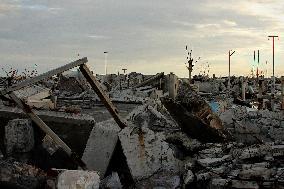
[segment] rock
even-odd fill
[[[209,158],[199,159],[198,158],[197,163],[204,167],[212,167],[217,166],[225,162],[230,160],[232,158],[231,155],[226,155],[221,158]]]
[[[63,172],[58,176],[57,188],[60,189],[79,189],[77,188],[84,189],[99,189],[100,182],[100,178],[97,172],[92,171],[74,170],[67,170]]]
[[[122,187],[119,176],[118,177],[118,173],[114,172],[112,172],[112,174],[108,176],[104,179],[101,181],[101,185],[100,185],[102,189],[109,189],[107,188],[114,189],[122,189]]]
[[[140,180],[141,181],[136,182],[135,187],[135,188],[140,189],[150,188],[161,189],[165,189],[180,188],[181,186],[181,180],[179,175],[175,174],[168,170],[162,169],[161,169],[153,175],[148,178]]]
[[[33,166],[26,164],[18,162],[15,162],[10,159],[6,159],[2,161],[0,161],[0,187],[2,182],[6,182],[12,185],[24,188],[34,189],[39,188],[44,188],[44,185],[46,181],[47,176],[45,172],[42,170]]]
[[[271,127],[268,134],[273,141],[277,141],[278,140],[283,141],[284,139],[284,128],[277,128]]]
[[[202,173],[196,174],[196,180],[199,182],[201,182],[209,180],[213,178],[216,178],[220,176],[212,172],[204,172],[206,173]]]
[[[171,143],[172,144],[181,145],[184,150],[189,151],[194,151],[199,150],[202,144],[197,139],[193,139],[187,136],[185,133],[181,132],[172,132],[167,134],[166,137],[167,142]]]
[[[212,148],[206,149],[199,151],[199,156],[202,158],[219,158],[223,156],[223,151],[221,147],[214,147]]]
[[[224,189],[228,188],[229,180],[220,178],[215,178],[211,180],[210,184],[210,188],[215,189]]]
[[[241,154],[239,154],[241,155],[237,157],[240,159],[247,159],[257,157],[265,156],[271,148],[271,146],[267,145],[262,145],[258,147],[250,147],[242,150]]]
[[[196,161],[194,159],[190,158],[189,158],[185,160],[184,163],[184,169],[186,170],[193,169],[196,164]]]
[[[7,154],[11,154],[14,152],[19,153],[28,152],[32,150],[34,146],[34,133],[31,120],[26,119],[16,119],[9,121],[7,125],[5,127],[5,140],[6,150]]]
[[[238,174],[239,178],[240,178],[244,180],[252,180],[256,179],[265,180],[269,180],[272,175],[275,171],[274,171],[271,169],[260,167],[255,167],[248,169],[244,169],[240,171],[239,176]]]
[[[233,119],[233,113],[234,115],[233,109],[230,109],[226,111],[221,113],[220,116],[219,116],[222,121],[224,126],[227,127],[233,127],[233,121],[232,117]]]
[[[192,171],[190,170],[188,170],[184,178],[184,187],[188,186],[190,184],[194,181],[194,175]]]
[[[246,181],[236,180],[232,180],[232,184],[231,188],[236,189],[259,189],[259,186],[256,181]]]

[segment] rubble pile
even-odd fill
[[[163,103],[168,110],[184,132],[188,134],[188,136],[198,139],[205,142],[221,141],[225,140],[229,137],[227,133],[223,130],[223,126],[218,116],[214,114],[212,110],[206,101],[202,98],[194,91],[190,87],[187,83],[181,83],[179,87],[177,96],[176,101],[166,98],[162,99]]]
[[[194,77],[193,83],[180,79],[172,73],[164,76],[164,71],[153,76],[136,73],[124,74],[95,75],[85,66],[88,59],[84,58],[52,71],[44,75],[0,91],[1,97],[6,103],[1,104],[0,145],[0,187],[33,188],[178,188],[216,189],[225,188],[284,188],[284,118],[282,110],[273,107],[273,103],[279,104],[279,99],[273,101],[275,96],[267,98],[265,92],[270,86],[262,90],[252,78],[248,80],[248,87],[244,90],[244,78],[232,77],[230,88],[228,90],[228,78]],[[78,72],[62,74],[63,70],[70,69],[80,65]],[[264,97],[270,102],[271,111],[261,104]],[[48,107],[47,103],[52,103],[53,108]],[[45,77],[46,81],[37,82]],[[125,109],[116,108],[117,104]],[[57,77],[49,75],[57,73]],[[277,90],[282,90],[278,85]],[[259,107],[253,106],[254,102]],[[80,114],[82,110],[85,114]]]
[[[284,117],[282,112],[274,112],[267,110],[258,110],[250,109],[246,107],[238,106],[233,106],[232,108],[222,113],[220,116],[225,127],[234,137],[236,141],[245,143],[264,142],[279,142],[283,141],[284,125]]]
[[[33,166],[24,163],[16,162],[15,160],[11,159],[0,159],[0,186],[4,188],[21,188],[25,189],[32,188],[44,188],[46,183],[47,178],[47,174],[42,170]]]

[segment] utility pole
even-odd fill
[[[125,75],[126,72],[128,70],[125,68],[122,69]]]
[[[194,67],[193,62],[194,60],[192,56],[192,51],[191,49],[189,53],[188,47],[186,44],[187,58],[187,62],[184,64],[188,64],[188,66],[186,66],[189,72],[189,85],[191,82],[191,74],[193,70],[193,65]],[[199,56],[198,60],[195,61],[195,63],[199,62],[197,61],[200,60],[200,57]]]
[[[230,52],[233,50],[229,50],[229,54],[228,52],[229,58],[229,73],[228,84],[229,94],[230,92],[230,86],[231,88],[230,84],[231,86],[230,81],[230,73],[231,69],[230,71],[231,67],[230,68],[231,64],[230,66],[231,62],[231,58],[230,58],[235,52],[236,51]]]
[[[257,85],[259,81],[259,68],[260,56],[260,52],[258,49],[257,54],[257,68],[256,72],[257,80]],[[256,51],[254,51],[254,64],[256,60]]]
[[[279,37],[275,35],[270,35],[272,36],[268,36],[268,41],[270,37],[271,39],[272,37],[273,47],[273,85],[272,94],[274,97],[275,91],[275,78],[274,63],[274,39]]]
[[[104,52],[105,58],[105,75],[107,75],[107,58],[108,52],[106,51]]]

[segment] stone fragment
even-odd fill
[[[201,166],[206,167],[210,167],[217,166],[225,162],[230,160],[231,159],[231,155],[226,155],[221,158],[210,158],[198,159],[197,161]]]
[[[25,119],[15,119],[10,121],[9,121],[7,125],[5,127],[5,138],[6,152],[7,154],[11,154],[14,152],[22,153],[24,152],[28,152],[33,149],[34,145],[34,133],[31,120]]]
[[[231,188],[236,189],[259,189],[259,186],[256,181],[246,181],[236,180],[232,180],[232,184]]]
[[[192,171],[190,170],[188,170],[184,178],[184,186],[186,186],[190,184],[194,181],[194,175]]]
[[[58,176],[57,188],[60,189],[99,189],[100,182],[100,178],[97,172],[92,171],[74,170],[67,170],[63,172]]]
[[[220,178],[215,178],[211,180],[210,184],[210,188],[215,189],[226,189],[229,183],[229,180]]]

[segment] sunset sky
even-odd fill
[[[279,40],[275,40],[275,65],[276,75],[284,75],[284,0],[278,0],[149,0],[25,0],[0,0],[0,55],[1,67],[7,70],[11,67],[23,70],[24,68],[33,69],[37,63],[37,69],[41,73],[65,64],[81,57],[88,57],[88,64],[94,72],[100,74],[104,74],[104,51],[108,51],[108,71],[115,74],[123,68],[127,68],[129,72],[141,72],[145,74],[154,74],[158,72],[173,72],[182,77],[187,77],[188,75],[185,65],[185,45],[189,45],[193,50],[194,57],[201,57],[199,63],[195,66],[194,75],[204,70],[208,62],[210,66],[210,76],[214,73],[218,76],[228,74],[228,50],[232,49],[236,51],[232,57],[232,75],[248,75],[252,67],[254,50],[260,50],[260,57],[261,69],[265,70],[265,61],[268,60],[268,75],[271,75],[272,65],[272,41],[268,39],[267,35],[279,35]],[[2,76],[4,71],[0,70]]]

